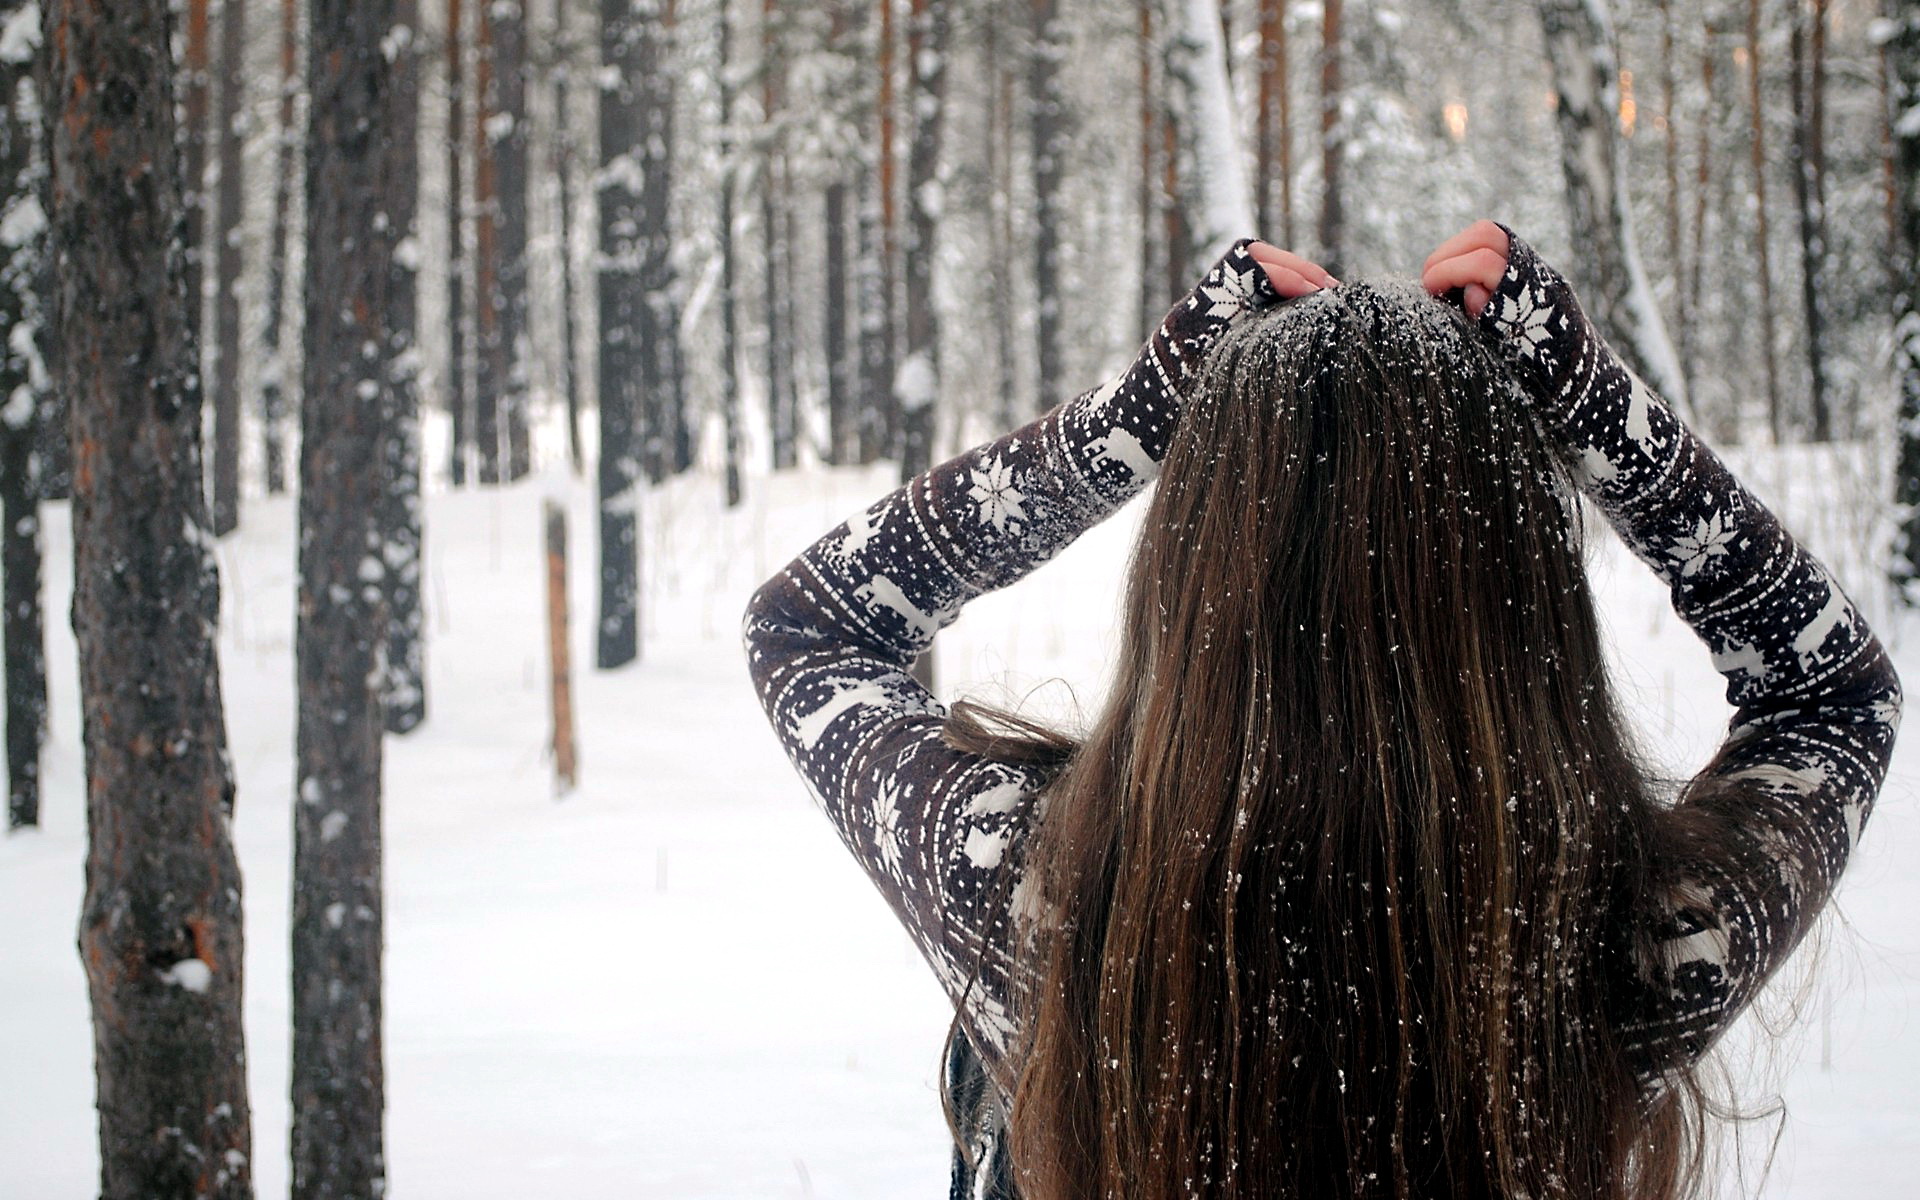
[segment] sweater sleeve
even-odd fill
[[[1279,298],[1242,240],[1217,262],[1196,288],[1174,306],[1133,362],[1117,377],[1054,408],[1039,419],[930,469],[830,531],[757,589],[745,612],[742,632],[752,680],[775,732],[815,799],[930,962],[983,1054],[1003,1054],[1013,1031],[1006,1003],[1005,916],[990,910],[1013,824],[1042,778],[1031,768],[956,750],[942,740],[946,711],[908,672],[913,661],[970,599],[1020,579],[1112,513],[1154,479],[1204,354],[1236,319]],[[977,962],[982,986],[968,990]]]
[[[1510,231],[1507,271],[1478,321],[1499,339],[1540,421],[1573,464],[1576,479],[1632,551],[1667,584],[1675,611],[1705,643],[1735,709],[1725,743],[1656,828],[1655,929],[1635,931],[1636,951],[1615,996],[1616,1021],[1636,1070],[1653,1095],[1712,1044],[1794,949],[1832,892],[1886,775],[1899,720],[1902,689],[1888,656],[1833,577],[1611,349],[1586,318],[1566,281]]]

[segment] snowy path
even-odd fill
[[[749,509],[723,519],[712,479],[686,479],[648,497],[646,661],[615,673],[578,672],[583,789],[556,803],[548,782],[538,515],[542,486],[569,494],[572,512],[575,663],[591,663],[592,521],[584,491],[559,484],[431,498],[428,511],[430,723],[387,751],[389,1163],[395,1196],[476,1200],[498,1197],[933,1197],[945,1194],[946,1139],[933,1084],[947,1015],[937,986],[784,763],[747,687],[735,628],[747,591],[813,537],[890,485],[883,469],[755,482]],[[1765,1196],[1817,1200],[1900,1194],[1920,1171],[1920,870],[1920,735],[1911,730],[1842,894],[1846,924],[1828,922],[1822,967],[1777,1065],[1790,1112]],[[49,517],[54,723],[44,830],[0,841],[0,1200],[91,1196],[96,1182],[90,1044],[84,978],[73,949],[84,845],[65,510]],[[248,899],[247,1011],[259,1194],[286,1193],[287,903],[291,785],[292,506],[256,501],[240,534],[222,544],[224,686],[239,788],[236,830]],[[1043,687],[1032,702],[1056,714],[1097,704],[1116,591],[1135,506],[1014,590],[979,601],[940,644],[946,686],[1006,700],[1057,674],[1074,685]],[[1676,774],[1703,760],[1725,726],[1719,679],[1650,576],[1609,540],[1595,564],[1628,702],[1639,709],[1654,758]],[[1844,559],[1843,503],[1789,523],[1833,559]],[[1910,690],[1920,690],[1920,656],[1911,641],[1895,651]],[[1773,1134],[1769,1121],[1749,1131],[1749,1173]]]

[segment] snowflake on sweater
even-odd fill
[[[972,484],[967,495],[978,505],[977,516],[982,524],[991,524],[1004,533],[1008,520],[1021,521],[1027,520],[1027,512],[1020,506],[1027,496],[1013,485],[1013,466],[990,457],[982,460],[981,468],[970,469]]]
[[[1696,521],[1693,532],[1679,536],[1673,544],[1674,558],[1680,564],[1682,577],[1691,577],[1712,563],[1713,559],[1726,556],[1738,531],[1724,518],[1722,513],[1715,511]]]
[[[1203,284],[1198,290],[1198,299],[1210,305],[1205,314],[1208,318],[1231,318],[1253,306],[1255,299],[1255,266],[1243,271],[1229,266],[1220,271],[1220,281]]]
[[[873,838],[881,866],[889,877],[897,879],[905,878],[902,872],[901,803],[909,785],[904,785],[897,776],[889,775],[882,778],[873,797],[871,811]]]

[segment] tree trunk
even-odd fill
[[[1612,31],[1599,0],[1538,0],[1547,50],[1557,92],[1555,108],[1574,244],[1583,249],[1569,271],[1585,305],[1606,338],[1634,371],[1683,413],[1687,409],[1685,383],[1642,266],[1633,233],[1622,151],[1617,133],[1618,76]]]
[[[240,315],[238,289],[242,267],[243,143],[243,97],[246,0],[221,0],[220,79],[217,98],[218,157],[218,216],[215,241],[215,358],[213,408],[214,441],[211,524],[214,535],[223,536],[237,527],[239,519],[240,389]]]
[[[1676,350],[1679,368],[1685,385],[1691,390],[1693,368],[1692,321],[1688,292],[1685,285],[1687,260],[1683,235],[1679,142],[1679,130],[1676,117],[1675,26],[1671,0],[1660,0],[1661,30],[1661,96],[1662,146],[1665,189],[1666,249],[1667,264],[1673,278]]]
[[[888,452],[892,417],[891,389],[895,368],[896,325],[893,295],[892,135],[891,30],[890,0],[879,0],[880,13],[873,49],[877,66],[868,123],[876,135],[860,177],[856,216],[858,255],[852,275],[858,326],[858,412],[856,418],[859,462],[870,463]],[[863,46],[869,0],[851,0],[858,15],[855,44]]]
[[[1160,288],[1155,282],[1162,275],[1155,237],[1155,218],[1158,213],[1158,177],[1156,171],[1157,100],[1152,69],[1155,53],[1153,23],[1154,0],[1136,0],[1136,64],[1138,79],[1138,160],[1139,172],[1136,195],[1140,229],[1139,252],[1140,287],[1137,299],[1136,328],[1144,338],[1160,314]]]
[[[1751,138],[1750,143],[1756,218],[1755,254],[1760,296],[1761,349],[1766,389],[1768,422],[1771,441],[1776,445],[1784,443],[1786,430],[1775,348],[1775,318],[1773,309],[1770,230],[1767,207],[1765,127],[1761,90],[1761,0],[1749,0],[1746,29],[1748,100]]]
[[[469,388],[466,302],[470,283],[466,244],[466,215],[463,199],[463,169],[466,128],[462,30],[463,0],[447,0],[446,84],[449,101],[446,144],[448,258],[447,271],[447,390],[445,400],[450,419],[449,478],[454,487],[464,486],[476,467],[477,431],[476,393]]]
[[[796,467],[800,432],[785,289],[781,286],[790,250],[783,232],[783,134],[778,117],[781,100],[780,21],[777,0],[763,0],[760,27],[760,213],[761,223],[759,243],[765,266],[762,282],[764,327],[765,384],[770,433],[771,462],[775,471]]]
[[[474,111],[473,248],[474,416],[472,434],[475,443],[476,473],[479,484],[498,484],[502,478],[501,441],[505,378],[499,355],[501,290],[497,180],[497,156],[489,128],[489,112],[499,102],[493,79],[497,68],[492,24],[486,15],[491,0],[475,0],[477,9],[473,107]]]
[[[824,201],[826,295],[823,310],[823,346],[827,360],[828,461],[835,466],[849,465],[858,458],[857,413],[854,403],[856,365],[850,349],[849,326],[850,249],[848,235],[849,183],[838,177],[825,188]]]
[[[385,422],[383,490],[378,517],[388,616],[388,630],[381,697],[385,729],[394,734],[406,734],[423,723],[427,710],[422,573],[422,495],[417,335],[419,162],[418,153],[420,48],[412,38],[390,41],[390,74],[385,112],[384,218],[394,238],[384,333],[387,412]],[[418,0],[392,0],[396,28],[417,29]]]
[[[478,359],[475,385],[481,397],[482,419],[476,432],[481,442],[481,482],[519,479],[531,471],[526,340],[527,139],[526,72],[523,11],[519,0],[489,0],[479,4],[480,46],[477,115],[480,179],[476,185],[478,237]],[[497,423],[491,435],[505,445],[491,445],[485,415],[490,409]],[[490,456],[494,466],[491,479],[487,468]]]
[[[261,399],[262,442],[267,493],[278,496],[286,491],[285,457],[287,354],[284,339],[284,315],[288,269],[291,195],[298,133],[294,128],[294,104],[298,89],[297,64],[298,0],[282,0],[280,62],[281,76],[275,156],[273,197],[266,284],[263,354],[266,361]]]
[[[1898,404],[1894,433],[1898,443],[1895,477],[1896,526],[1889,570],[1900,601],[1906,609],[1920,608],[1920,115],[1920,0],[1887,0],[1884,8],[1889,34],[1882,44],[1886,58],[1890,96],[1889,114],[1895,163],[1893,175],[1898,235],[1892,270],[1896,285],[1893,297],[1895,344],[1894,362]]]
[[[1826,312],[1825,291],[1826,227],[1822,173],[1820,164],[1823,136],[1824,49],[1827,0],[1813,0],[1811,10],[1796,0],[1790,37],[1794,137],[1791,156],[1802,263],[1802,297],[1809,371],[1809,396],[1812,440],[1823,443],[1832,437],[1829,385],[1826,362]]]
[[[52,0],[44,11],[49,44],[49,94],[57,325],[67,340],[58,387],[72,398],[74,591],[72,619],[78,649],[89,836],[79,940],[92,1005],[102,1200],[197,1196],[236,1200],[252,1196],[250,1121],[242,1020],[242,883],[230,837],[233,793],[213,632],[219,587],[208,529],[200,446],[201,398],[180,240],[183,224],[171,62],[166,0]]]
[[[558,255],[561,278],[561,372],[567,424],[569,464],[575,477],[584,473],[584,452],[582,440],[582,407],[575,362],[577,338],[572,225],[573,194],[572,179],[574,152],[573,125],[570,113],[570,80],[573,51],[569,41],[569,20],[571,0],[554,0],[554,24],[551,49],[554,115],[557,146],[554,168],[557,188],[558,228]]]
[[[37,351],[44,338],[46,215],[41,203],[45,184],[44,110],[40,97],[42,82],[34,77],[35,46],[28,45],[17,55],[0,55],[0,203],[0,226],[16,233],[0,251],[0,324],[8,333],[0,347],[0,429],[0,640],[3,644],[9,829],[38,825],[40,790],[40,757],[46,734],[47,710],[45,642],[41,579],[43,556],[39,517],[40,477],[37,451],[41,424],[50,414],[48,379]],[[33,17],[24,0],[0,5],[0,29]]]
[[[188,301],[187,326],[196,355],[203,355],[202,323],[204,292],[206,194],[205,190],[207,135],[210,103],[210,64],[211,42],[210,0],[183,0],[187,25],[181,66],[184,93],[181,101],[184,126],[179,135],[184,164],[182,199],[186,219],[184,249]]]
[[[1343,269],[1344,251],[1344,211],[1341,194],[1342,168],[1346,145],[1344,123],[1341,118],[1342,82],[1341,84],[1343,0],[1323,0],[1321,62],[1320,119],[1322,168],[1322,203],[1319,232],[1320,252],[1319,265],[1337,277]]]
[[[1262,236],[1279,237],[1284,246],[1294,246],[1290,91],[1286,18],[1287,0],[1259,0],[1260,49],[1258,63],[1259,92],[1256,147],[1259,226]],[[1276,181],[1278,185],[1278,212],[1274,208]]]
[[[1716,66],[1713,29],[1709,20],[1701,23],[1702,44],[1701,59],[1701,109],[1698,126],[1694,195],[1688,258],[1685,265],[1684,298],[1681,307],[1687,318],[1683,331],[1688,340],[1688,351],[1681,364],[1690,395],[1692,390],[1692,360],[1698,356],[1697,345],[1701,338],[1702,291],[1706,240],[1705,236],[1711,184],[1716,106]]]
[[[671,319],[654,301],[652,272],[664,264],[666,248],[664,143],[658,136],[671,92],[665,87],[663,19],[658,0],[603,0],[601,9],[603,80],[600,96],[599,255],[598,277],[600,362],[598,403],[600,444],[598,465],[600,582],[596,664],[602,670],[632,662],[638,655],[639,580],[637,512],[640,487],[643,424],[649,431],[660,417],[662,318]]]
[[[1069,142],[1069,111],[1059,74],[1066,54],[1066,31],[1058,0],[1031,0],[1032,21],[1028,76],[1028,97],[1032,162],[1034,252],[1036,403],[1042,412],[1060,399],[1063,371],[1061,355],[1061,229],[1065,219],[1060,207],[1060,190]]]
[[[1238,238],[1250,234],[1256,225],[1251,190],[1243,167],[1218,0],[1181,0],[1176,34],[1168,43],[1168,75],[1175,85],[1180,132],[1179,143],[1188,156],[1181,202],[1187,214],[1188,242],[1182,247],[1183,277],[1190,281],[1214,262]]]
[[[1009,15],[1003,4],[991,11],[986,30],[986,65],[990,89],[987,117],[987,175],[989,192],[987,222],[993,349],[995,368],[995,427],[1008,430],[1021,422],[1016,399],[1012,265],[1014,242],[1012,219],[1014,106],[1016,94],[1016,73],[1002,36],[1002,18]]]
[[[382,703],[375,668],[388,631],[388,592],[361,574],[371,548],[382,545],[383,445],[393,435],[388,356],[364,354],[362,346],[391,346],[399,230],[385,219],[392,144],[411,139],[412,129],[395,123],[406,111],[382,45],[404,13],[397,0],[310,0],[307,245],[335,250],[309,255],[305,310],[296,658],[297,699],[292,938],[291,1192],[294,1200],[380,1196],[384,1190],[382,1003],[383,900],[381,819]]]
[[[906,356],[895,381],[894,394],[902,415],[900,475],[904,482],[931,467],[932,438],[940,385],[937,317],[932,302],[932,272],[940,210],[936,172],[939,152],[950,13],[947,0],[912,0],[907,47],[913,87],[915,121],[908,166],[909,226],[904,258],[906,301]]]
[[[725,499],[728,507],[737,507],[743,499],[741,414],[738,393],[738,308],[735,294],[734,197],[737,170],[738,146],[732,134],[734,92],[729,76],[732,33],[728,4],[722,1],[717,14],[720,182],[718,233],[721,262],[720,290],[723,316],[721,405],[724,430]]]

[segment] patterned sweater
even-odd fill
[[[1008,915],[1024,897],[999,890],[999,873],[1026,799],[1045,781],[1034,770],[951,748],[941,738],[945,709],[908,674],[913,660],[970,599],[1018,580],[1140,492],[1154,477],[1206,353],[1236,319],[1279,299],[1242,240],[1172,309],[1125,372],[1024,426],[930,469],[826,534],[754,593],[742,627],[751,677],[775,731],[809,788],[954,999],[967,1040],[949,1064],[948,1088],[972,1111],[970,1136],[997,1167],[974,1176],[957,1157],[953,1194],[1011,1194],[996,1128],[1008,1098],[969,1056],[1002,1066],[1016,1036],[1008,1001]],[[1675,611],[1707,645],[1736,711],[1714,770],[1777,802],[1732,816],[1766,851],[1735,872],[1702,862],[1663,903],[1671,922],[1654,933],[1662,952],[1637,995],[1622,997],[1618,1021],[1642,1062],[1690,1063],[1728,1026],[1800,939],[1832,890],[1886,773],[1900,713],[1900,684],[1882,648],[1830,574],[1615,355],[1588,321],[1564,279],[1515,236],[1505,274],[1478,323],[1505,351],[1543,424],[1577,465],[1577,481],[1634,552],[1669,586]],[[1642,1075],[1651,1094],[1664,1084],[1651,1069]]]

